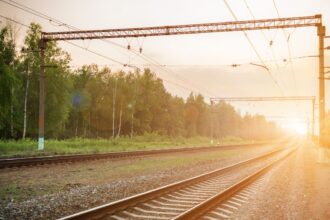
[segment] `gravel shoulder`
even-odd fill
[[[330,179],[330,163],[319,163],[317,148],[310,143],[305,143],[300,146],[297,153],[291,156],[290,159],[283,162],[274,168],[268,179],[254,198],[250,200],[249,204],[245,204],[241,208],[232,218],[235,219],[330,219],[330,191],[329,187]]]
[[[174,155],[168,155],[133,158],[113,161],[106,160],[90,161],[85,161],[80,163],[49,165],[45,165],[37,167],[29,167],[0,170],[0,218],[7,219],[53,219],[67,215],[79,211],[119,199],[190,177],[198,175],[204,172],[209,171],[249,158],[256,156],[279,146],[278,144],[260,147],[252,147],[239,149],[220,151],[216,151],[201,153],[178,153]]]

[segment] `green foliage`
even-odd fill
[[[41,26],[36,24],[32,23],[25,39],[24,53],[17,57],[14,41],[11,37],[10,32],[10,27],[5,27],[1,29],[0,42],[1,47],[0,56],[0,104],[1,108],[0,119],[0,129],[1,133],[0,138],[20,138],[23,132],[24,102],[26,98],[28,108],[26,113],[27,123],[27,136],[33,138],[37,136],[38,128],[39,86],[40,59],[38,43],[41,35]],[[70,61],[70,57],[67,53],[62,51],[53,41],[47,45],[45,53],[45,65],[52,66],[56,68],[46,68],[45,74],[46,76],[45,82],[46,86],[46,101],[45,120],[47,121],[45,129],[46,136],[56,137],[60,135],[64,130],[66,122],[72,107],[70,97],[72,90],[71,72],[67,67]],[[25,87],[28,80],[30,87]]]
[[[14,116],[13,110],[17,100],[16,97],[16,91],[18,90],[20,83],[17,75],[15,71],[15,58],[16,58],[14,38],[12,32],[12,26],[8,26],[0,29],[0,130],[1,136],[6,138],[10,137],[13,138],[13,136]]]
[[[187,137],[192,138],[200,136],[219,140],[229,136],[233,136],[245,139],[269,139],[279,134],[275,125],[266,121],[264,117],[258,115],[254,116],[247,115],[243,117],[229,104],[222,102],[212,106],[206,103],[202,95],[191,93],[187,100],[174,96],[167,92],[161,79],[149,69],[134,72],[112,71],[108,68],[100,68],[96,65],[87,65],[74,71],[68,67],[70,62],[70,55],[59,48],[55,42],[48,42],[45,52],[45,82],[46,97],[45,110],[45,131],[46,139],[53,138],[63,139],[72,138],[94,138],[111,139],[112,146],[119,146],[117,139],[123,138],[127,139],[137,136],[143,137],[145,142],[162,142],[164,137],[177,138],[182,145],[187,143]],[[26,120],[26,138],[36,139],[38,132],[39,84],[40,63],[39,42],[42,29],[40,25],[32,23],[26,35],[24,43],[25,52],[17,55],[15,45],[7,27],[1,29],[0,42],[0,107],[0,139],[14,138],[18,139],[22,137],[24,122]],[[25,101],[28,107],[24,112]],[[75,153],[74,146],[71,150]]]
[[[45,130],[46,136],[56,137],[63,132],[64,127],[72,107],[70,97],[72,90],[71,72],[67,67],[70,61],[70,56],[58,47],[55,42],[48,42],[45,52],[45,63],[48,68],[45,68],[46,102],[45,115],[45,119],[47,122],[45,125]],[[40,57],[38,43],[40,39],[41,31],[41,26],[36,24],[32,23],[25,39],[25,45],[27,52],[23,54],[22,58],[25,62],[31,72],[30,81],[30,86],[28,100],[29,105],[28,118],[28,131],[29,136],[34,137],[36,136],[38,128],[38,119],[37,115],[39,104],[39,89]]]

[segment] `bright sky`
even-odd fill
[[[201,93],[206,97],[273,96],[281,96],[281,89],[285,96],[317,96],[318,90],[318,58],[296,58],[303,56],[318,55],[318,40],[315,27],[281,30],[249,31],[248,35],[262,58],[270,69],[273,77],[281,88],[280,90],[265,69],[248,63],[260,63],[259,59],[242,32],[218,33],[176,36],[154,37],[139,40],[133,39],[117,39],[111,41],[123,46],[123,48],[98,40],[88,41],[75,41],[75,43],[121,62],[134,65],[142,69],[146,66],[157,72],[158,76],[173,83],[164,82],[168,90],[174,94],[185,97],[192,91]],[[8,0],[12,4],[16,2],[70,25],[82,29],[100,29],[168,25],[213,22],[230,21],[234,20],[223,0],[141,0],[137,1],[127,0],[59,0],[55,1],[45,0]],[[330,0],[324,0],[274,0],[226,0],[239,20],[253,19],[248,7],[256,19],[277,18],[277,13],[273,2],[275,2],[281,17],[306,16],[318,14],[323,14],[323,24],[330,30]],[[296,102],[269,102],[231,103],[243,114],[247,112],[264,114],[282,126],[291,128],[301,133],[306,131],[307,121],[311,119],[312,106],[310,101],[300,101]],[[0,0],[0,15],[8,17],[28,25],[32,21],[42,24],[45,32],[56,31],[65,31],[70,29],[62,25],[60,26],[5,3]],[[59,45],[72,54],[72,66],[95,63],[102,65],[109,65],[116,70],[124,68],[108,60],[73,46],[61,41]],[[141,56],[136,55],[125,49],[129,43],[135,51],[142,47],[143,51]],[[327,67],[330,63],[328,50],[325,61]],[[20,39],[24,36],[25,28],[21,26]],[[291,53],[292,63],[283,61],[283,59],[289,60],[289,49]],[[232,64],[244,64],[235,68],[231,67]],[[330,40],[325,40],[325,47],[330,45]],[[330,100],[328,94],[326,101],[328,109]],[[147,60],[141,59],[143,55]],[[326,88],[330,85],[327,81]],[[330,94],[328,89],[325,93]],[[1,17],[0,21],[5,22]]]

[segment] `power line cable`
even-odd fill
[[[293,77],[294,84],[294,88],[297,95],[298,93],[296,82],[295,72],[292,62],[291,55],[291,53],[292,55],[291,50],[289,42],[290,37],[292,33],[287,36],[286,30],[282,29],[283,33],[284,36],[286,41],[288,52],[289,59],[291,72]],[[274,8],[275,8],[278,18],[280,18],[279,8],[278,10],[278,8],[275,0],[272,0]]]
[[[59,26],[64,26],[70,28],[68,29],[77,30],[82,30],[71,25],[65,23],[57,19],[51,17],[45,14],[33,9],[29,7],[14,1],[10,1],[14,3],[12,3],[2,0],[0,0],[1,1],[12,6],[22,10],[28,13],[30,13],[36,16],[44,19],[52,23],[56,23],[58,27]],[[73,43],[70,43],[73,45],[85,50],[102,57],[108,59],[103,55],[99,53],[92,51]],[[102,39],[104,40],[101,41],[108,43],[126,50],[126,47],[123,46],[117,43],[107,40]],[[130,51],[142,58],[148,62],[150,62],[150,58],[143,57],[136,51]],[[162,68],[158,68],[156,64],[155,67],[161,70],[169,73],[172,71],[165,70]],[[183,80],[180,80],[184,83],[187,83]],[[166,80],[170,83],[172,81]],[[191,90],[189,91],[194,90],[196,89],[190,89]],[[124,64],[120,62],[120,63],[124,65],[126,64]],[[125,65],[128,66],[130,66],[129,65]],[[111,57],[110,60],[112,59]],[[195,87],[197,86],[192,86]]]
[[[121,62],[104,55],[100,54],[101,53],[96,52],[84,47],[74,43],[68,41],[64,41],[67,43],[79,48],[87,51],[96,55],[104,58],[121,65],[121,66],[125,65],[125,64]],[[26,28],[31,28],[28,25],[24,24],[23,23],[18,21],[2,15],[0,13],[0,17],[1,17],[10,21],[18,24],[25,27]]]
[[[262,35],[266,42],[269,43],[269,47],[270,45],[272,55],[275,60],[277,59],[275,55],[275,53],[273,47],[272,47],[274,39],[268,39],[264,31],[265,30],[261,30]],[[245,5],[247,8],[251,16],[254,20],[256,20],[256,16],[255,18],[254,14],[249,6],[249,5],[247,1],[248,0],[244,0]],[[278,70],[279,66],[278,68],[278,63],[276,62],[275,64]]]
[[[246,32],[247,31],[243,31],[244,35],[248,41],[250,45],[254,51],[260,61],[266,68],[265,68],[269,74],[269,75],[275,84],[276,84],[280,91],[283,96],[284,94],[284,93],[281,87],[270,71],[269,69],[261,57],[256,48],[254,45]],[[226,0],[223,0],[226,6],[235,20],[238,21],[238,19],[237,17]]]
[[[96,52],[88,49],[77,44],[70,42],[67,41],[65,42],[74,46],[87,51],[94,54],[117,63],[121,65],[119,66],[125,65],[124,63],[118,62],[114,60],[113,59]],[[229,64],[225,65],[165,65],[159,64],[159,66],[157,66],[154,64],[152,65],[157,67],[172,66],[196,66],[233,66],[234,64],[228,65]],[[20,22],[2,15],[0,15],[0,17],[4,18],[10,21],[14,22],[27,28],[31,28],[29,26]],[[295,59],[312,58],[319,57],[316,55],[306,55],[308,56],[291,57],[291,60]],[[177,83],[175,83],[171,81],[163,79],[164,81],[175,85],[190,91],[192,90],[188,88]],[[243,64],[236,64],[237,65],[243,65],[252,64],[250,63],[247,63]],[[269,60],[266,62],[278,61],[280,60]],[[110,65],[102,65],[105,66],[112,66]]]
[[[93,51],[89,49],[76,44],[68,41],[65,41],[65,42],[81,49],[85,50],[98,56],[102,57],[106,59],[112,60],[112,58],[110,58],[97,52]],[[181,88],[186,90],[188,91],[192,91],[191,89],[183,85],[177,83],[170,80],[165,79],[160,77],[163,81]],[[31,28],[29,26],[20,22],[2,15],[0,15],[0,17],[1,17],[10,21],[18,24],[23,26],[27,28]],[[121,64],[120,66],[126,65],[124,63],[118,62],[117,63]],[[71,67],[70,65],[69,67]]]
[[[29,28],[29,26],[24,24],[20,22],[10,18],[2,15],[0,13],[0,17],[1,17],[7,20],[18,24],[27,28]]]
[[[265,33],[264,30],[261,30],[262,35],[266,41],[269,45],[273,59],[275,60],[278,58],[276,58],[274,50],[272,46],[273,46],[274,40],[276,35],[275,35],[270,39],[267,38]],[[251,15],[254,20],[256,20],[256,16],[255,18],[254,14],[251,9],[247,1],[248,0],[244,0],[245,5],[248,10],[249,14]],[[282,80],[280,76],[276,74],[279,81],[282,85],[285,85]],[[275,62],[276,69],[279,70],[279,67],[278,62]],[[277,34],[277,29],[276,32]],[[267,62],[266,60],[265,62]]]
[[[15,1],[11,0],[11,2],[0,0],[1,1],[12,6],[22,10],[28,13],[30,13],[36,16],[44,19],[50,22],[51,23],[56,23],[58,27],[59,26],[64,26],[70,29],[75,30],[81,30],[81,29],[65,23],[65,22],[59,20],[51,17],[43,13]],[[151,63],[156,61],[151,58],[149,58],[145,55],[141,56],[139,52],[132,49],[133,50],[128,50],[128,51],[133,53],[141,58],[146,61]],[[101,39],[101,41],[108,43],[126,50],[127,52],[127,48],[119,44],[105,39]],[[161,69],[160,70],[168,73],[173,74],[173,71],[164,69],[164,67],[159,68],[158,62],[156,62],[155,68]],[[183,83],[187,83],[187,81],[180,79]],[[200,89],[196,89],[198,93],[202,93],[198,91]],[[174,75],[178,77],[177,73]],[[193,86],[191,87],[195,87],[197,86]],[[205,96],[205,91],[204,94]]]
[[[174,67],[172,68],[179,67],[177,68],[183,67],[181,68],[190,67],[197,67],[204,68],[211,67],[209,68],[216,67],[228,67],[237,68],[241,66],[247,65],[251,65],[251,63],[257,64],[259,61],[253,61],[251,62],[242,63],[230,64],[160,64],[163,68],[164,66],[169,67]],[[317,58],[320,56],[316,55],[303,55],[305,56],[292,57],[292,60],[304,59],[311,58]],[[265,62],[277,62],[281,61],[283,62],[287,62],[286,59],[278,59],[274,60],[265,60]],[[98,64],[98,66],[120,66],[122,65],[114,64]],[[80,67],[85,65],[69,65],[72,67]],[[151,64],[145,64],[141,66],[147,67],[152,66]],[[131,65],[135,66],[140,64],[131,63]]]
[[[84,50],[89,52],[93,54],[101,57],[105,59],[109,60],[113,62],[121,65],[122,66],[126,66],[127,64],[121,62],[109,57],[94,51],[87,48],[74,43],[69,41],[63,41],[69,44]]]

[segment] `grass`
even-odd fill
[[[174,138],[170,137],[160,136],[156,134],[146,134],[142,136],[137,136],[131,139],[127,137],[122,137],[115,139],[88,139],[78,138],[61,140],[51,139],[45,141],[45,148],[42,152],[37,150],[37,141],[29,139],[23,140],[0,140],[0,157],[12,157],[35,156],[56,155],[79,154],[115,152],[126,151],[147,150],[184,147],[228,145],[233,144],[253,143],[253,140],[245,140],[234,137],[227,137],[220,140],[216,140],[213,144],[210,143],[210,139],[205,137],[200,137],[186,138],[178,137]]]

